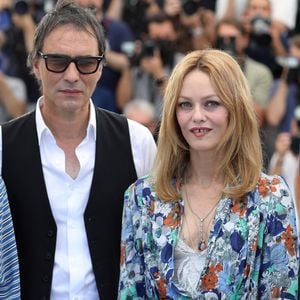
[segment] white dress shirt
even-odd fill
[[[95,300],[99,298],[91,262],[83,215],[89,197],[92,179],[95,160],[96,134],[96,116],[94,106],[90,100],[90,116],[86,136],[76,149],[76,154],[80,163],[80,170],[76,179],[71,178],[65,171],[65,158],[63,150],[57,146],[54,136],[46,125],[41,114],[40,105],[43,98],[39,98],[36,108],[36,122],[43,172],[51,208],[57,227],[57,236],[54,267],[51,294],[51,300],[58,300],[64,299],[77,300]],[[138,177],[144,175],[149,172],[152,166],[156,152],[156,145],[149,130],[136,122],[128,120],[132,151],[136,170]],[[0,169],[2,166],[2,130],[0,130]]]

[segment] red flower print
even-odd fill
[[[271,299],[279,299],[280,295],[280,289],[277,287],[273,287],[271,291]]]
[[[276,184],[277,186],[280,182],[281,181],[277,178],[273,178],[270,183],[266,178],[261,178],[259,181],[258,186],[258,190],[262,197],[263,197],[267,196],[270,192],[270,191],[274,193],[275,191],[276,193],[277,189]]]
[[[232,208],[232,212],[240,215],[241,217],[245,215],[247,208],[247,204],[246,206],[245,200],[242,200],[238,201],[234,201],[233,207]]]
[[[290,256],[295,256],[296,254],[295,248],[293,235],[293,231],[291,225],[289,224],[287,228],[283,234],[282,235],[283,241],[284,239],[284,244]]]
[[[164,279],[163,278],[159,278],[161,279],[156,280],[157,288],[159,295],[159,299],[167,299],[166,296],[166,284]]]
[[[163,222],[165,226],[172,228],[174,228],[180,224],[180,220],[176,215],[175,216],[173,212],[169,213],[167,217],[165,218]]]
[[[177,227],[180,223],[180,217],[179,217],[181,214],[181,208],[179,204],[177,203],[175,203],[173,208],[172,209],[172,210],[167,216],[164,220],[164,225],[168,227],[173,228]]]
[[[215,288],[218,281],[218,277],[215,272],[219,272],[223,270],[223,266],[220,264],[215,265],[217,266],[210,266],[207,272],[203,278],[202,279],[201,285],[201,289],[207,290],[211,290]]]

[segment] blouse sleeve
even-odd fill
[[[20,289],[19,268],[16,245],[13,226],[6,190],[4,183],[0,176],[0,299],[20,299]]]
[[[154,290],[149,283],[149,279],[147,278],[144,258],[145,256],[143,244],[144,246],[144,230],[148,230],[147,226],[147,221],[143,215],[142,211],[145,209],[146,204],[142,195],[143,180],[138,180],[136,184],[131,185],[125,192],[121,239],[121,255],[120,270],[119,293],[119,300],[132,299],[157,299]]]
[[[261,264],[259,274],[258,286],[260,299],[298,299],[298,283],[299,261],[298,237],[296,227],[294,203],[287,185],[281,177],[275,176],[264,182],[259,188],[261,199],[262,210],[265,218],[265,224],[264,233],[258,237],[257,247],[261,249]]]

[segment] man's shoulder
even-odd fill
[[[249,57],[248,56],[245,60],[246,68],[248,67],[251,68],[251,71],[257,71],[266,73],[270,74],[270,77],[272,74],[270,68],[264,64]]]
[[[34,120],[34,116],[35,112],[34,111],[30,111],[16,118],[10,120],[1,124],[1,127],[4,128],[8,128],[18,126],[22,126],[22,124],[23,124],[29,120]]]
[[[125,116],[109,110],[103,108],[97,107],[95,107],[96,115],[100,118],[105,118],[117,121],[122,122],[126,121],[126,117]]]

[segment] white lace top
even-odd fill
[[[197,253],[190,247],[180,238],[175,248],[174,257],[174,275],[173,279],[175,284],[179,290],[186,292],[189,296],[193,298],[197,296],[198,285],[201,273],[204,267],[207,250],[202,251],[201,253]]]

